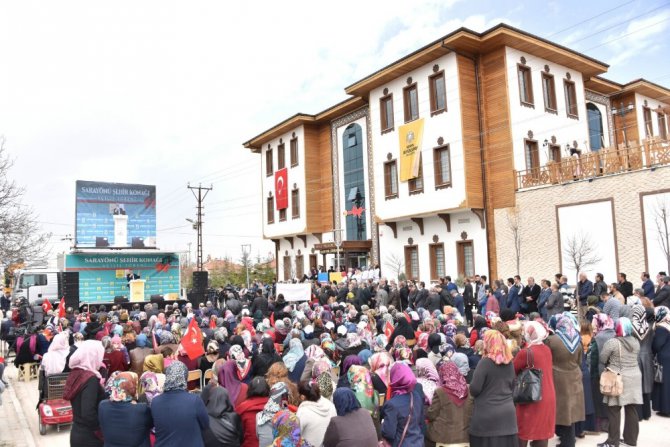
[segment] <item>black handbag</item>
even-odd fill
[[[535,370],[532,349],[526,348],[527,358],[526,366],[515,379],[513,393],[513,401],[517,404],[524,404],[537,402],[542,399],[542,380],[543,372],[537,368]]]

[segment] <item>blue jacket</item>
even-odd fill
[[[655,287],[651,279],[647,279],[642,285],[642,289],[644,290],[645,297],[650,298],[648,299],[653,300],[655,297]]]
[[[141,403],[133,404],[129,402],[113,402],[109,400],[105,400],[99,403],[98,412],[100,426],[104,436],[104,447],[150,447],[150,441],[149,434],[153,424],[151,412],[147,404]]]
[[[588,296],[593,295],[593,283],[587,279],[583,284],[580,282],[577,283],[577,291],[579,296],[579,300],[582,304],[586,303]]]
[[[462,295],[461,294],[457,294],[454,298],[454,307],[456,307],[461,315],[461,316],[465,316],[464,309],[464,299]]]
[[[547,311],[545,308],[546,303],[548,299],[552,292],[551,288],[547,288],[543,290],[542,290],[539,296],[538,301],[538,309],[542,317],[546,322],[547,320]]]
[[[383,438],[392,442],[392,447],[405,447],[422,446],[424,443],[424,438],[422,430],[422,425],[424,422],[424,395],[421,385],[418,383],[413,391],[413,411],[406,435],[401,445],[400,442],[410,411],[410,394],[396,396],[385,402],[381,410],[382,421],[381,432]]]
[[[519,312],[521,308],[520,307],[520,293],[521,287],[517,285],[512,285],[509,289],[506,302],[506,308],[508,308],[515,312],[515,314]]]
[[[155,428],[156,440],[154,447],[204,447],[202,432],[209,427],[209,417],[201,397],[183,390],[172,390],[158,396],[152,401],[151,410]]]

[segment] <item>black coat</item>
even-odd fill
[[[629,281],[626,281],[619,283],[619,290],[620,292],[624,297],[626,300],[628,297],[633,295],[633,286],[631,282]]]
[[[408,307],[409,291],[409,287],[405,286],[399,289],[401,311],[407,308]]]
[[[537,303],[539,296],[541,292],[541,287],[537,284],[532,285],[534,286],[526,285],[522,292],[523,302],[528,306],[525,310],[527,313],[536,312],[538,311]],[[526,300],[530,296],[531,301]]]
[[[105,399],[104,391],[99,382],[99,379],[95,376],[91,376],[85,383],[71,401],[73,413],[73,424],[70,433],[70,445],[80,447],[103,447],[103,442],[96,434],[100,429],[98,414],[99,403]]]
[[[264,317],[268,315],[268,300],[265,298],[261,296],[257,296],[254,300],[250,308],[250,312],[252,316],[256,311],[260,310],[262,313]]]
[[[151,416],[151,412],[147,404],[141,403],[134,404],[129,402],[112,402],[108,400],[104,400],[100,404],[98,409],[100,425],[104,436],[105,447],[151,447],[149,434],[153,425],[153,420]]]
[[[663,306],[670,307],[670,285],[664,285],[656,294],[653,300],[654,307]]]

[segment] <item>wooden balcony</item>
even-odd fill
[[[628,147],[621,145],[617,148],[605,148],[595,152],[591,152],[577,156],[566,157],[557,162],[552,160],[544,166],[527,170],[515,172],[517,181],[516,189],[520,190],[535,187],[562,184],[580,180],[587,180],[605,176],[647,169],[670,164],[670,141],[655,138],[644,140],[640,143],[636,142],[629,142]]]

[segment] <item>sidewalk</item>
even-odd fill
[[[8,366],[5,371],[4,377],[10,384],[2,395],[2,405],[0,405],[0,421],[2,421],[2,428],[0,431],[0,447],[37,447],[23,410],[15,392],[15,385],[16,369],[12,366]]]

